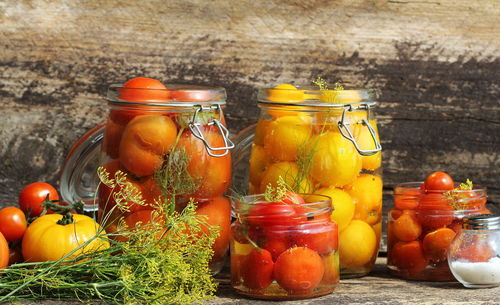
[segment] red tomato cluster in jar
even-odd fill
[[[187,126],[193,117],[194,107],[160,107],[149,102],[189,101],[191,93],[184,94],[182,90],[169,90],[159,81],[139,76],[127,82],[119,90],[117,98],[131,104],[112,105],[107,122],[102,148],[108,162],[103,166],[113,179],[118,170],[125,173],[127,181],[141,193],[145,204],[125,202],[127,213],[114,208],[116,204],[114,193],[118,191],[103,185],[98,189],[101,220],[105,214],[110,221],[105,224],[108,232],[115,232],[120,219],[124,218],[127,225],[132,226],[140,221],[143,224],[151,221],[151,211],[155,201],[161,201],[166,192],[176,197],[176,209],[181,211],[188,199],[193,197],[199,204],[196,212],[208,216],[208,222],[221,228],[219,237],[214,245],[215,257],[219,259],[227,252],[230,220],[230,202],[221,195],[229,188],[231,159],[230,154],[219,157],[210,156],[201,140],[194,136]],[[186,162],[186,172],[177,174],[184,175],[193,185],[190,193],[178,190],[182,187],[170,185],[168,181],[161,187],[155,174],[166,165],[171,155],[178,153],[173,158],[184,158],[184,160],[173,160],[172,162]],[[200,130],[210,147],[224,147],[223,136],[218,128],[207,124],[212,117],[223,121],[222,114],[214,111],[206,114],[200,120]],[[204,91],[198,90],[195,99],[202,103]]]
[[[274,202],[258,201],[249,205],[246,210],[231,227],[232,236],[231,245],[231,277],[232,285],[241,293],[263,298],[296,298],[317,296],[332,292],[339,280],[338,228],[336,223],[330,221],[330,210],[319,212],[303,199],[300,195],[288,192],[280,201]]]
[[[394,194],[394,207],[389,213],[388,236],[388,265],[391,273],[407,278],[422,280],[453,280],[454,278],[449,269],[447,261],[447,254],[448,248],[458,231],[461,230],[462,218],[467,215],[478,214],[490,214],[489,210],[485,207],[486,201],[485,189],[474,189],[471,182],[457,186],[449,175],[443,172],[434,172],[429,175],[422,184],[404,184],[396,187]]]

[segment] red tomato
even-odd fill
[[[294,193],[289,191],[283,196],[282,201],[283,203],[290,204],[305,204],[305,201],[303,197],[296,193]]]
[[[317,252],[305,247],[295,247],[289,249],[281,254],[276,261],[274,271],[274,275],[279,285],[291,294],[299,295],[303,295],[311,293],[313,289],[317,287],[323,277],[325,270],[321,256]]]
[[[49,196],[49,200],[59,200],[59,196],[56,189],[49,184],[42,182],[35,182],[27,186],[20,192],[19,197],[19,204],[22,211],[25,212],[28,217],[39,217],[43,210],[43,206],[41,205],[45,200],[48,194]],[[51,213],[50,209],[48,212]]]
[[[6,239],[5,238],[1,232],[0,235],[0,269],[2,269],[8,266],[9,262],[9,257],[10,257],[8,244]],[[0,275],[2,274],[0,271]]]
[[[296,212],[293,206],[291,205],[279,202],[271,202],[267,203],[261,202],[253,206],[250,211],[248,215],[248,221],[251,225],[264,227],[269,226],[291,226],[296,225],[299,221],[296,216]]]
[[[283,252],[290,246],[288,228],[280,226],[270,226],[268,227],[251,227],[249,230],[249,236],[258,246],[267,250],[270,252],[273,258],[273,261],[276,261],[277,257]]]
[[[441,227],[445,227],[451,224],[454,219],[454,214],[453,216],[454,208],[450,206],[449,201],[443,194],[439,193],[427,193],[422,195],[419,205],[417,208],[416,213],[417,218],[421,225],[424,231],[431,231]]]
[[[441,172],[434,172],[427,176],[427,177],[424,183],[425,187],[425,190],[452,190],[454,187],[454,183],[452,178],[447,173]]]
[[[171,92],[171,98],[178,101],[195,102],[200,102],[209,101],[212,97],[213,93],[207,90],[200,90],[193,89],[189,90],[175,90]]]
[[[273,280],[273,276],[274,264],[271,253],[264,249],[253,249],[247,256],[244,260],[242,266],[241,275],[243,280],[243,284],[248,288],[258,290],[267,288],[271,284]]]
[[[170,95],[170,91],[159,81],[154,79],[143,77],[136,77],[126,82],[123,86],[123,88],[120,88],[118,98],[129,101],[140,102],[145,102],[159,100],[168,100]]]
[[[0,231],[9,242],[14,242],[22,239],[23,235],[27,228],[27,223],[25,215],[22,210],[16,207],[7,207],[0,210]]]
[[[309,222],[311,223],[302,224],[295,227],[291,230],[291,244],[295,246],[306,247],[318,252],[319,255],[329,253],[338,249],[338,227],[336,223],[316,222]]]

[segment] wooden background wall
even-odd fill
[[[257,119],[256,88],[287,82],[307,84],[318,76],[334,82],[338,80],[350,86],[380,89],[378,114],[383,147],[385,187],[390,187],[397,182],[415,180],[434,170],[446,170],[457,179],[470,178],[489,187],[491,201],[500,202],[500,3],[496,0],[404,0],[394,1],[372,0],[336,1],[325,0],[151,1],[88,1],[59,0],[49,1],[2,0],[0,6],[0,206],[14,203],[22,185],[38,180],[56,182],[64,157],[73,143],[89,129],[105,120],[106,104],[103,97],[109,84],[123,82],[130,78],[143,75],[166,81],[218,85],[228,90],[227,116],[231,131],[235,133]]]

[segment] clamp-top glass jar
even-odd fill
[[[208,223],[220,227],[220,234],[213,247],[214,253],[211,268],[219,272],[229,245],[230,203],[223,195],[230,185],[231,171],[231,158],[230,149],[235,146],[229,139],[221,107],[225,104],[226,94],[223,88],[169,84],[165,86],[158,82],[153,86],[134,86],[134,79],[123,85],[111,85],[107,97],[110,109],[101,146],[100,163],[113,179],[118,169],[126,174],[126,180],[142,193],[144,204],[126,203],[126,210],[113,208],[116,204],[115,190],[101,184],[98,189],[99,207],[99,219],[110,233],[116,232],[123,219],[126,225],[150,219],[155,202],[164,202],[166,197],[174,203],[176,210],[181,211],[187,202],[192,199],[198,202],[197,213],[208,217]]]
[[[281,85],[274,88],[266,88],[259,91],[259,105],[261,112],[257,125],[251,149],[249,172],[249,194],[263,193],[268,185],[275,186],[280,178],[294,191],[300,193],[312,193],[331,197],[334,208],[332,218],[339,226],[340,256],[341,276],[347,277],[364,275],[370,271],[377,256],[381,232],[382,207],[381,150],[374,111],[375,104],[372,91],[363,90],[321,90],[309,88],[299,88],[289,85]]]

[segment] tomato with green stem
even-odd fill
[[[43,182],[36,182],[28,185],[20,192],[19,197],[19,205],[22,211],[29,217],[38,217],[42,212],[44,208],[41,204],[47,199],[53,202],[57,202],[59,200],[59,196],[57,190],[51,185],[47,183]],[[46,212],[51,213],[51,211],[49,210]]]
[[[24,212],[20,209],[16,207],[7,207],[0,210],[0,231],[9,242],[15,242],[21,240],[27,228],[27,221]]]

